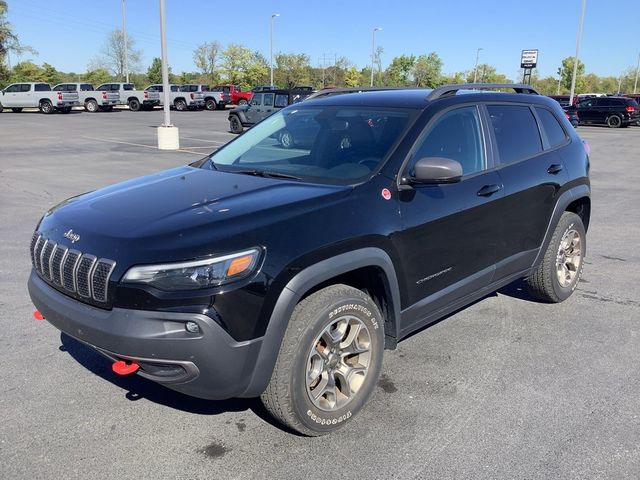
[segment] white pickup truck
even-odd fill
[[[25,83],[18,83],[12,84],[3,89],[0,98],[0,113],[5,108],[9,108],[16,113],[21,112],[23,108],[38,108],[43,113],[48,114],[58,111],[62,113],[69,113],[74,105],[79,105],[78,94],[75,92],[52,91],[51,86],[45,83],[29,82]]]
[[[180,86],[175,84],[170,84],[170,93],[169,91],[170,106],[174,108],[178,111],[190,110],[204,108],[205,104],[204,96],[202,92],[186,92],[180,91]],[[160,96],[160,104],[163,105],[164,99],[163,88],[163,84],[152,84],[145,89],[150,92],[159,92]]]
[[[96,88],[97,91],[117,92],[119,95],[118,105],[128,105],[130,110],[134,111],[138,111],[142,109],[152,109],[160,104],[160,97],[158,92],[152,92],[145,90],[144,91],[136,90],[134,85],[130,83],[105,83]]]
[[[230,94],[217,91],[212,91],[208,85],[202,84],[186,84],[180,86],[179,89],[182,92],[199,93],[203,95],[203,99],[205,103],[206,110],[224,109],[227,104],[230,103]]]
[[[100,110],[105,111],[111,111],[115,105],[119,104],[119,95],[117,92],[105,91],[95,91],[93,85],[87,83],[64,83],[53,86],[53,91],[70,92],[77,92],[80,104],[84,105],[84,109],[88,112],[94,113]]]

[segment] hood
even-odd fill
[[[121,255],[134,258],[133,263],[146,263],[152,261],[169,261],[174,255],[176,260],[215,253],[219,244],[242,248],[256,245],[237,245],[242,238],[250,239],[249,232],[257,232],[290,217],[301,215],[344,197],[351,191],[351,187],[312,184],[188,167],[180,167],[131,180],[72,198],[54,207],[43,217],[38,230],[46,237],[80,251],[116,260]],[[72,245],[70,239],[79,236]]]

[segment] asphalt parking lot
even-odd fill
[[[329,437],[305,438],[292,435],[273,425],[257,400],[208,402],[179,395],[138,377],[117,377],[102,357],[60,333],[45,322],[33,321],[26,283],[30,267],[28,247],[34,227],[43,211],[70,196],[135,176],[187,163],[231,139],[225,112],[173,112],[172,121],[180,128],[181,152],[157,151],[155,127],[162,122],[162,111],[113,113],[54,115],[0,113],[0,298],[2,335],[0,341],[0,479],[74,478],[279,479],[324,478],[605,479],[637,479],[640,475],[640,231],[640,126],[618,130],[581,126],[577,132],[591,144],[593,207],[583,280],[575,294],[561,305],[535,303],[517,282],[402,342],[396,351],[387,351],[378,390],[363,412],[345,429]]]

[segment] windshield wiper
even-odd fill
[[[285,173],[272,171],[268,171],[256,169],[247,169],[243,170],[231,170],[228,172],[233,173],[244,174],[263,177],[278,178],[297,180],[301,180],[301,177]]]

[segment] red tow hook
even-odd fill
[[[36,320],[40,321],[45,320],[45,318],[40,311],[36,310],[34,311],[33,312],[33,316]]]
[[[122,360],[117,360],[112,365],[112,369],[116,374],[121,375],[126,375],[134,373],[139,369],[139,365],[137,363],[133,362],[128,363]]]

